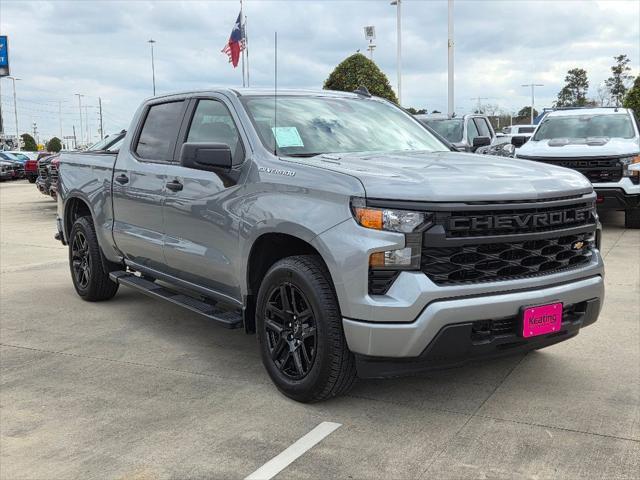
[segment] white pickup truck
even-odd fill
[[[640,228],[640,131],[637,118],[632,110],[621,108],[576,108],[553,111],[547,114],[537,128],[532,138],[516,151],[515,157],[530,160],[534,160],[575,169],[587,177],[592,183],[597,193],[597,204],[600,209],[625,210],[625,224],[627,228]]]

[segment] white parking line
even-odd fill
[[[328,422],[323,422],[312,430],[282,452],[245,478],[245,480],[268,480],[272,478],[335,430],[342,425],[338,423]]]

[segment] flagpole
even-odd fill
[[[247,18],[245,15],[244,20],[244,30],[245,40],[246,62],[246,73],[247,87],[250,87],[249,58],[249,46],[248,42],[247,25]]]
[[[244,87],[246,86],[245,81],[245,51],[243,48],[241,52],[242,74],[242,86]],[[240,22],[241,36],[241,40],[242,42],[243,28],[243,18],[244,20],[243,11],[243,0],[240,0]]]

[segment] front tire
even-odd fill
[[[356,376],[355,360],[347,345],[343,330],[339,305],[326,267],[320,258],[314,255],[302,255],[285,258],[275,263],[266,274],[259,289],[256,313],[256,329],[263,363],[274,384],[285,395],[299,402],[315,402],[342,394],[350,388]]]
[[[118,284],[110,280],[108,273],[104,270],[101,253],[92,219],[85,216],[77,219],[72,228],[69,241],[69,262],[72,279],[76,291],[83,300],[90,301],[101,301],[110,299],[115,295],[118,289]]]
[[[630,209],[625,211],[625,227],[632,229],[640,229],[640,208],[636,208],[634,209]]]
[[[36,182],[36,178],[32,177],[29,177],[28,179],[29,183],[34,184]]]

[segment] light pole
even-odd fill
[[[148,42],[150,44],[151,50],[151,59],[152,73],[153,93],[154,97],[156,94],[155,76],[154,55],[154,44],[157,42],[151,38]]]
[[[16,93],[16,89],[15,82],[22,79],[11,76],[8,76],[7,78],[12,79],[13,91],[14,114],[15,125],[16,127],[16,137],[18,148],[18,152],[20,149],[20,140],[18,122],[17,106]]]
[[[545,85],[541,84],[538,84],[532,83],[530,84],[525,84],[520,86],[525,87],[530,87],[531,89],[531,124],[535,123],[534,122],[534,106],[535,100],[534,91],[535,87],[540,87]]]
[[[83,135],[83,127],[82,110],[81,97],[85,96],[81,94],[73,94],[78,97],[79,116],[80,122],[80,136],[81,144],[85,143],[84,142]],[[76,141],[76,145],[77,147],[77,143]]]
[[[397,85],[398,101],[400,105],[402,105],[401,70],[402,65],[401,46],[401,4],[402,0],[394,0],[389,3],[393,6],[396,6],[397,14]]]
[[[453,19],[454,9],[453,0],[448,0],[448,114],[451,118],[454,114],[454,24]]]

